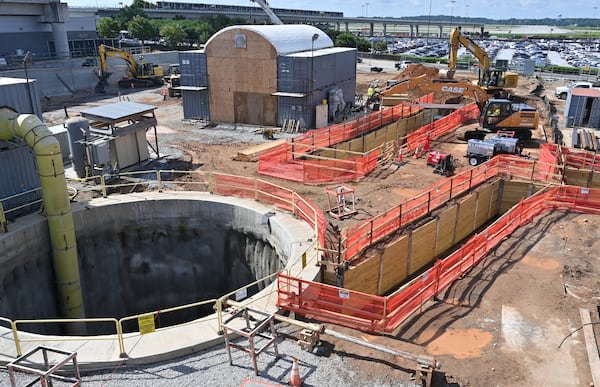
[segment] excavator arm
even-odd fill
[[[99,65],[98,82],[93,90],[98,93],[105,93],[104,87],[108,85],[108,79],[111,74],[107,70],[107,57],[117,57],[126,61],[128,68],[128,77],[134,78],[138,71],[138,65],[134,57],[128,52],[109,46],[103,44],[98,47]]]
[[[435,93],[448,93],[466,97],[473,99],[477,104],[481,112],[484,106],[489,97],[488,93],[483,89],[477,85],[466,82],[434,82],[417,85],[413,92],[421,96],[432,92]]]
[[[490,59],[486,51],[480,47],[457,28],[454,28],[450,34],[450,43],[448,67],[448,72],[447,77],[452,80],[456,69],[458,57],[458,49],[461,44],[476,57],[479,63],[481,71],[481,74],[488,74],[490,67]]]

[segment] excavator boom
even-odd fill
[[[125,85],[146,86],[159,85],[163,83],[163,78],[164,72],[161,66],[155,66],[151,63],[138,63],[131,53],[114,47],[104,45],[100,45],[98,49],[99,61],[99,71],[98,76],[99,80],[94,89],[96,92],[103,93],[105,87],[108,83],[108,78],[111,74],[107,70],[107,58],[112,57],[120,58],[125,61],[128,67],[128,71],[127,78],[119,81],[120,88]]]
[[[458,57],[458,49],[461,44],[476,57],[479,63],[482,73],[488,72],[490,68],[490,59],[486,51],[480,47],[457,28],[454,28],[450,34],[450,45],[448,67],[448,78],[452,79],[456,69]]]

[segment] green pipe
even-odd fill
[[[3,106],[0,110],[0,140],[10,140],[16,137],[24,139],[32,149],[36,156],[36,160],[40,178],[43,203],[47,219],[53,255],[61,312],[65,318],[85,318],[80,280],[75,231],[69,198],[59,142],[37,116],[29,114],[20,114]]]

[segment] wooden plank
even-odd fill
[[[578,170],[570,169],[566,169],[566,180],[569,185],[586,186],[588,182],[589,178],[589,171]]]
[[[454,227],[456,223],[456,217],[458,209],[456,205],[447,209],[438,216],[439,220],[437,221],[439,222],[435,255],[438,256],[448,250],[453,246],[454,240]]]
[[[232,158],[236,161],[255,162],[259,160],[258,159],[261,153],[278,146],[288,141],[284,139],[280,139],[260,144],[241,150]]]
[[[498,209],[499,192],[500,188],[501,181],[499,180],[498,180],[492,184],[492,194],[490,203],[489,214],[489,218],[491,218],[498,215],[499,210]]]
[[[588,358],[594,386],[600,386],[600,358],[593,328],[591,324],[591,314],[588,309],[580,308],[580,313]]]
[[[370,294],[376,294],[378,289],[379,269],[380,254],[377,253],[356,265],[350,268],[344,274],[344,288]]]
[[[492,193],[492,186],[487,186],[478,192],[477,206],[477,210],[475,216],[475,228],[479,227],[489,220],[489,212],[490,204]]]
[[[409,271],[409,275],[411,275],[432,262],[435,254],[435,241],[437,225],[437,221],[433,220],[413,231],[411,242],[411,258]]]
[[[408,275],[407,270],[408,246],[409,236],[404,236],[399,239],[387,244],[384,249],[382,257],[383,260],[382,265],[380,293],[385,294],[406,279]]]
[[[474,229],[473,227],[474,223],[475,208],[477,196],[473,195],[460,202],[459,210],[457,216],[457,222],[455,234],[455,238],[454,243],[457,243],[465,238],[472,233],[473,233]]]

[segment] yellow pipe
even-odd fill
[[[67,318],[81,318],[85,317],[81,287],[77,253],[75,232],[59,142],[37,116],[29,114],[20,114],[4,106],[0,111],[0,140],[8,140],[18,137],[23,138],[29,145],[35,153],[40,178],[44,208],[46,213],[54,261],[54,265],[62,314]]]

